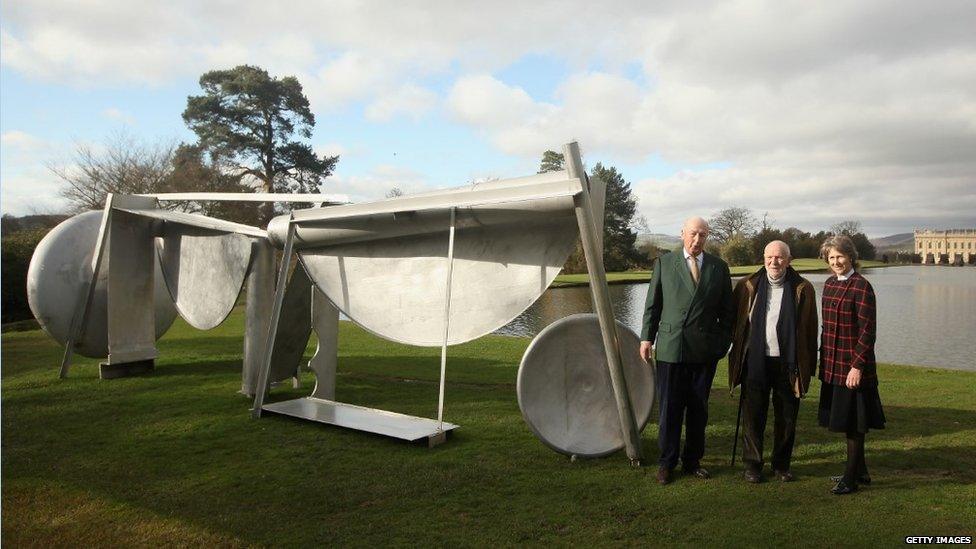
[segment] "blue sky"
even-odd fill
[[[676,233],[682,219],[735,205],[769,213],[777,226],[817,230],[844,219],[859,219],[872,237],[919,228],[976,226],[976,75],[976,6],[970,2],[911,3],[896,12],[883,2],[830,3],[782,2],[618,2],[611,8],[571,2],[527,4],[516,2],[290,3],[287,11],[272,3],[240,2],[231,13],[217,2],[126,3],[109,1],[0,3],[0,206],[4,213],[52,212],[65,208],[48,165],[69,165],[77,143],[100,144],[120,130],[147,143],[195,139],[180,120],[187,96],[199,92],[197,79],[204,71],[246,63],[262,66],[276,76],[296,75],[304,86],[318,121],[311,145],[342,158],[321,192],[346,194],[356,201],[382,197],[394,185],[408,192],[465,184],[473,179],[527,175],[535,171],[542,151],[578,139],[589,165],[601,162],[617,167],[631,183],[651,232]],[[265,38],[245,37],[238,29],[260,27]]]

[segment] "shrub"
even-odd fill
[[[50,229],[44,228],[21,231],[6,235],[0,241],[0,276],[2,280],[2,315],[2,322],[5,323],[33,318],[29,308],[26,289],[27,274],[31,258],[37,245]]]
[[[745,237],[741,235],[735,235],[727,240],[723,245],[721,249],[721,257],[731,266],[749,265],[753,263],[753,245],[751,239]]]

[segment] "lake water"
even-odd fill
[[[878,331],[876,354],[879,362],[971,370],[976,370],[973,354],[976,337],[976,268],[940,266],[899,266],[865,270],[863,274],[872,284],[876,292],[878,312]],[[525,313],[495,333],[531,337],[554,321],[571,314],[592,311],[589,287],[550,288]],[[610,285],[611,297],[617,319],[639,334],[648,284]],[[808,273],[802,275],[814,284],[819,299],[827,274]]]

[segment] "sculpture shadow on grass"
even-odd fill
[[[169,359],[163,362],[157,362],[154,372],[150,375],[154,377],[198,376],[202,375],[209,376],[231,374],[239,374],[241,363],[241,358],[230,358],[225,360],[187,360]]]

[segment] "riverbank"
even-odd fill
[[[488,336],[449,350],[445,418],[462,426],[448,443],[433,449],[280,417],[249,419],[250,401],[239,396],[243,315],[237,310],[223,325],[209,332],[195,331],[179,320],[161,341],[156,373],[148,377],[98,381],[96,360],[80,359],[67,380],[56,379],[62,350],[39,330],[2,335],[2,542],[17,545],[414,545],[511,545],[520,544],[734,546],[789,543],[797,546],[901,544],[906,535],[974,535],[973,489],[976,482],[976,393],[959,389],[976,385],[976,373],[887,365],[878,367],[889,428],[869,434],[867,459],[875,483],[851,497],[830,496],[827,476],[840,472],[844,454],[843,439],[814,425],[818,383],[801,406],[794,467],[798,482],[748,485],[728,466],[737,401],[729,397],[724,365],[720,365],[712,391],[705,465],[715,476],[706,482],[684,477],[664,488],[654,483],[655,424],[644,429],[643,443],[650,467],[630,469],[623,454],[573,463],[543,446],[522,422],[515,393],[516,371],[529,339]],[[439,350],[403,346],[375,338],[348,322],[341,322],[337,397],[346,402],[430,417],[436,413]],[[308,395],[314,380],[305,373],[302,389],[275,389],[272,400]]]
[[[628,284],[645,283],[649,281],[652,271],[628,271],[607,273],[608,284]],[[559,274],[550,286],[551,288],[581,286],[589,286],[589,274]],[[792,266],[799,272],[829,272],[823,260],[816,258],[797,258],[792,261]],[[755,272],[761,265],[731,267],[730,272],[733,277],[744,276]],[[863,269],[896,266],[902,264],[886,263],[879,261],[866,261],[861,261]]]

